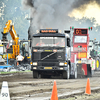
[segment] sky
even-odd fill
[[[22,0],[23,9],[25,10],[30,9],[30,17],[32,18],[31,23],[30,34],[31,34],[35,33],[35,30],[37,30],[41,28],[56,28],[60,30],[70,29],[70,26],[73,26],[75,28],[87,28],[92,27],[93,29],[89,31],[90,40],[96,38],[98,42],[99,41],[100,41],[99,37],[100,37],[100,5],[100,0],[68,0]]]
[[[70,26],[73,26],[75,28],[86,28],[93,27],[93,29],[89,31],[90,40],[95,38],[99,41],[100,41],[99,37],[100,37],[100,4],[100,0],[17,0],[21,3],[20,7],[21,5],[19,12],[22,10],[22,12],[27,12],[26,16],[25,14],[25,19],[30,18],[31,18],[30,23],[30,35],[31,35],[37,32],[35,31],[38,30],[41,28],[52,28],[62,30],[62,31],[66,29],[70,29]],[[29,25],[26,25],[25,27],[26,31],[28,30],[29,26]],[[12,0],[6,0],[7,2],[10,1],[15,2]],[[17,22],[17,19],[14,21]],[[12,7],[11,5],[11,9],[13,9]],[[19,14],[21,13],[16,12]],[[16,32],[18,30],[17,28]],[[72,33],[74,32],[72,31],[71,31]],[[1,17],[1,13],[0,15]],[[16,5],[17,7],[17,4]],[[15,10],[15,7],[14,8]],[[16,23],[15,24],[16,26]],[[22,34],[21,35],[22,37]]]
[[[17,35],[19,35],[19,39],[28,39],[28,32],[29,24],[29,20],[27,20],[27,16],[28,18],[29,16],[28,17],[29,13],[28,11],[24,11],[22,7],[22,1],[20,0],[0,0],[0,33],[4,31],[4,28],[7,21],[8,23],[8,20],[12,20],[12,22],[14,26],[15,32],[16,30]],[[11,35],[9,34],[7,34],[7,37],[9,40],[12,39]],[[0,34],[0,39],[2,39],[2,34]]]
[[[78,7],[72,10],[68,15],[68,16],[73,17],[76,19],[82,19],[83,18],[90,19],[92,23],[93,19],[94,20],[93,27],[95,27],[99,25],[100,25],[100,14],[99,16],[100,8],[100,6],[97,1],[96,3],[96,0],[94,1],[90,0],[93,2],[89,2]],[[98,0],[98,1],[99,1],[100,0]]]

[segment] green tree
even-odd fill
[[[28,32],[29,24],[28,19],[27,21],[25,17],[27,13],[28,15],[29,13],[22,10],[22,7],[21,0],[1,0],[0,3],[1,4],[0,7],[4,7],[1,9],[3,9],[3,13],[2,11],[3,15],[0,17],[0,21],[1,27],[0,31],[3,31],[3,27],[4,28],[6,23],[8,20],[12,20],[13,24],[14,22],[14,27],[16,31],[17,34],[19,34],[19,39],[24,39],[22,38],[27,39],[28,39]],[[11,39],[11,37],[12,36],[8,35],[8,39]],[[0,37],[2,37],[1,35]]]

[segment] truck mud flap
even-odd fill
[[[77,64],[77,76],[78,78],[82,78],[84,75],[84,73],[82,69],[82,64]]]
[[[78,78],[90,77],[91,75],[91,68],[89,64],[83,64],[85,63],[81,64],[77,64],[77,73],[78,77],[77,75]]]
[[[90,64],[87,64],[87,77],[91,77],[92,76],[92,72]]]

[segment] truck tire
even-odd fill
[[[65,70],[63,73],[63,78],[66,79],[67,79],[67,72]]]
[[[77,79],[77,66],[76,66],[74,74],[74,79]]]
[[[92,77],[92,73],[93,75],[92,71],[91,66],[90,64],[87,64],[87,77]]]
[[[33,78],[39,78],[39,75],[37,71],[33,71]]]
[[[71,78],[70,77],[70,70],[71,72],[70,67],[68,63],[68,65],[67,68],[68,66],[67,73],[67,79]]]
[[[63,74],[63,78],[65,79],[69,79],[70,77],[70,67],[68,63],[67,70],[68,71],[64,71]]]

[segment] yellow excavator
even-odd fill
[[[29,51],[30,53],[29,46],[30,41],[28,40],[19,40],[19,37],[14,28],[14,25],[12,24],[12,20],[8,20],[8,22],[6,22],[6,27],[4,27],[4,29],[2,33],[2,42],[5,48],[6,47],[7,47],[8,44],[6,43],[8,43],[7,40],[8,42],[7,35],[9,32],[11,36],[13,41],[11,46],[7,49],[7,52],[10,65],[12,63],[16,63],[16,59],[15,61],[17,55],[19,55],[19,53],[22,53],[22,57],[23,55],[24,57],[27,52],[28,56],[27,58],[30,60],[30,55]],[[7,57],[7,55],[4,56]]]
[[[12,45],[7,49],[7,51],[9,62],[15,63],[14,62],[15,60],[17,55],[19,55],[19,53],[22,53],[22,56],[25,56],[25,53],[28,53],[28,57],[26,58],[30,59],[29,55],[30,57],[29,52],[29,46],[28,48],[29,44],[29,41],[27,40],[19,40],[19,37],[14,28],[14,25],[12,24],[12,20],[8,20],[8,22],[6,22],[6,27],[4,27],[4,29],[2,33],[2,42],[5,47],[7,47],[7,42],[5,41],[8,41],[7,36],[7,35],[9,32],[11,36],[13,41]]]
[[[3,43],[6,41],[9,41],[7,39],[7,35],[9,32],[13,40],[13,44],[8,50],[7,48],[8,58],[11,59],[15,59],[18,54],[19,54],[20,50],[19,42],[19,38],[14,28],[14,25],[13,25],[11,20],[8,20],[8,22],[6,22],[6,27],[4,27],[4,31],[2,33],[2,39]],[[7,45],[5,44],[3,44],[3,45]]]

